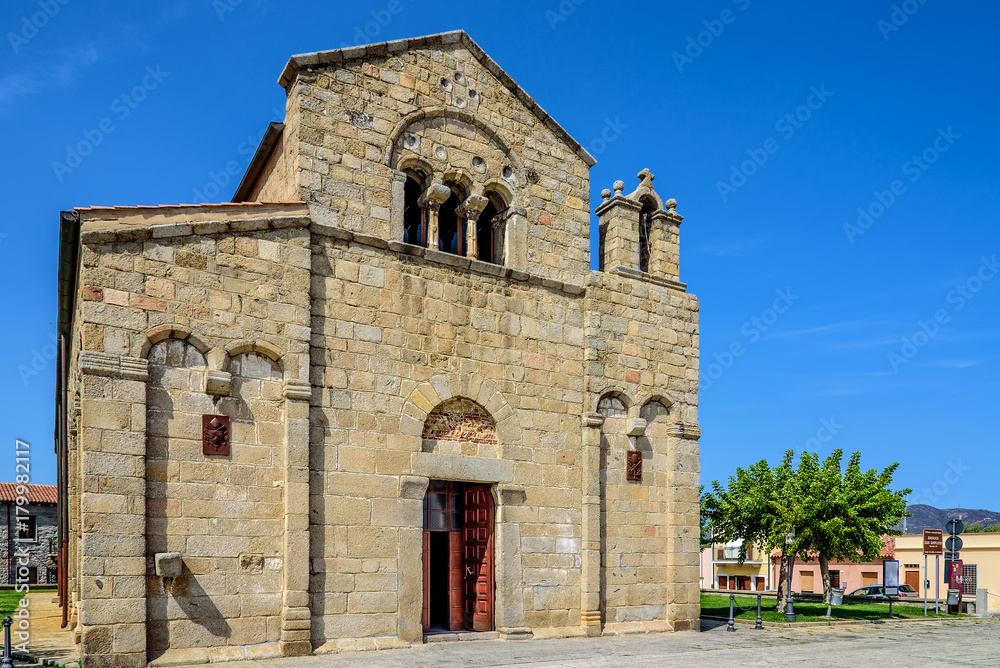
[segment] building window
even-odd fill
[[[644,202],[640,211],[639,232],[639,270],[643,272],[649,272],[650,256],[650,237],[652,221],[653,206],[647,202]]]
[[[829,570],[830,584],[831,588],[840,588],[840,570]]]
[[[448,200],[441,207],[438,222],[439,244],[439,250],[462,256],[466,256],[465,242],[466,222],[464,218],[458,214],[457,210],[464,199],[464,193],[455,184],[447,184],[452,193]]]
[[[962,591],[963,595],[975,596],[977,592],[977,565],[973,564],[963,564],[963,578]]]
[[[598,270],[603,272],[605,269],[605,252],[607,229],[607,225],[599,226],[598,231],[599,240],[598,247]]]
[[[462,529],[463,496],[461,488],[448,481],[431,480],[429,489],[424,498],[424,510],[423,527],[425,531],[458,531]]]
[[[626,407],[619,397],[612,395],[606,395],[599,400],[598,408],[598,412],[606,418],[617,417],[625,417],[626,413]]]
[[[477,252],[479,260],[496,264],[502,264],[504,251],[503,247],[505,232],[505,223],[500,214],[506,209],[506,205],[502,198],[495,193],[489,192],[485,194],[489,202],[481,213],[477,222]]]
[[[37,541],[36,530],[36,518],[33,516],[18,516],[16,519],[17,525],[18,541]]]
[[[419,199],[423,192],[423,185],[424,179],[423,175],[415,171],[406,171],[407,176],[404,186],[404,242],[421,246],[426,246],[426,209],[419,205]]]

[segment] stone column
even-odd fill
[[[283,390],[285,401],[285,475],[284,482],[285,510],[283,599],[280,640],[280,651],[283,656],[303,656],[311,653],[311,614],[309,604],[309,559],[310,555],[309,530],[309,414],[312,387],[306,381],[286,381]]]
[[[667,604],[667,619],[674,631],[699,629],[700,620],[700,595],[698,583],[699,554],[700,550],[699,499],[700,464],[698,448],[700,429],[695,423],[675,423],[673,427],[673,436],[667,455],[666,469],[667,473],[666,492],[668,503],[668,558],[667,581],[665,589]]]
[[[466,252],[466,257],[473,259],[478,259],[478,255],[477,222],[488,201],[486,197],[479,195],[470,195],[460,206],[459,215],[464,217],[467,221],[467,226],[465,242]]]
[[[438,250],[438,218],[441,205],[448,200],[451,195],[451,191],[448,187],[441,184],[433,184],[422,194],[418,201],[419,205],[426,208],[428,217],[426,247],[431,249]]]
[[[600,592],[601,549],[600,498],[600,460],[601,428],[605,419],[600,413],[588,412],[583,415],[582,454],[582,510],[581,551],[581,625],[587,636],[600,636],[602,627]]]
[[[81,530],[80,615],[82,668],[113,666],[146,666],[146,470],[145,453],[147,360],[85,350],[80,355],[81,390],[80,435],[81,441],[80,474],[82,478],[80,509]]]

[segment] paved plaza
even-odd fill
[[[811,666],[869,667],[876,666],[1000,666],[1000,619],[979,619],[965,621],[911,622],[766,629],[754,632],[751,627],[741,625],[736,633],[727,632],[724,623],[704,622],[702,633],[686,632],[594,638],[520,641],[479,641],[431,643],[406,649],[269,660],[232,664],[236,668],[259,668],[283,666],[294,668],[385,668],[397,666],[409,668],[472,667],[481,668],[499,666],[570,668],[617,666],[741,666]]]

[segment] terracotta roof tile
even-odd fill
[[[46,484],[29,484],[24,485],[27,489],[26,497],[30,503],[48,503],[53,504],[57,503],[58,498],[56,485]],[[18,484],[11,482],[0,482],[0,501],[4,501],[15,502],[18,496],[17,491]]]

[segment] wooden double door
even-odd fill
[[[424,502],[423,561],[423,594],[422,625],[424,631],[458,631],[463,630],[494,631],[495,580],[494,575],[494,505],[490,485],[473,485],[447,481],[431,481]]]

